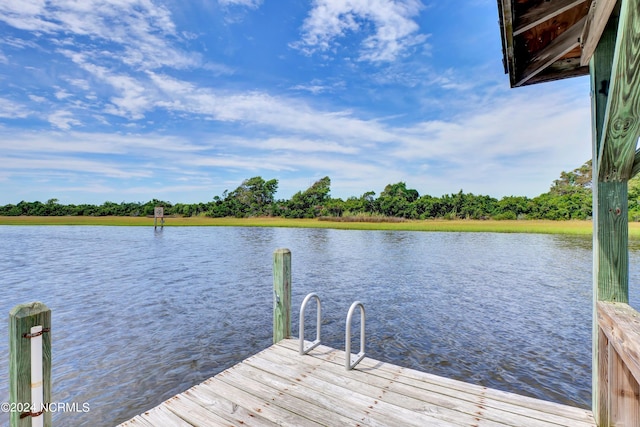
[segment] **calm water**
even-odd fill
[[[367,308],[367,352],[371,357],[449,377],[558,402],[586,407],[590,406],[591,237],[477,233],[437,233],[260,228],[167,228],[162,231],[139,227],[0,227],[0,311],[6,317],[0,328],[0,402],[8,402],[8,340],[6,319],[13,305],[38,300],[52,308],[53,372],[53,401],[90,405],[89,413],[56,413],[54,423],[67,426],[112,426],[144,411],[272,344],[272,252],[281,246],[293,250],[294,334],[297,334],[297,310],[306,293],[319,292],[323,302],[323,342],[342,349],[344,342],[344,319],[350,303],[359,298]],[[631,254],[631,283],[639,283],[640,247],[634,242]],[[639,300],[638,289],[632,289],[632,306]],[[0,414],[0,425],[8,424],[8,414]]]

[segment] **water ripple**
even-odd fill
[[[59,425],[110,426],[130,418],[270,345],[272,314],[272,254],[275,248],[289,247],[293,254],[293,323],[297,325],[297,309],[306,293],[319,292],[323,302],[323,342],[341,349],[344,345],[344,319],[350,303],[359,298],[367,307],[367,352],[371,357],[457,379],[553,401],[585,407],[590,405],[591,240],[583,237],[477,233],[439,233],[242,228],[169,228],[155,232],[150,228],[109,227],[0,227],[0,311],[6,314],[14,305],[39,299],[52,309],[53,371],[53,401],[90,403],[91,413],[55,413],[54,422]],[[0,401],[8,401],[8,338],[6,326],[0,333]],[[631,251],[631,281],[637,283],[640,245]],[[632,288],[632,305],[638,300],[638,291]],[[7,414],[0,414],[0,424],[8,424]],[[315,318],[310,306],[309,319]]]

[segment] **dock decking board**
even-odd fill
[[[412,426],[447,427],[469,426],[498,427],[502,426],[521,427],[596,427],[591,411],[535,399],[441,377],[366,358],[352,372],[344,369],[345,352],[321,345],[305,356],[298,355],[298,340],[286,339],[180,394],[169,399],[162,404],[120,425],[122,427],[177,426],[271,426],[278,425],[301,426]]]
[[[417,393],[420,399],[427,400],[433,396],[442,395],[449,401],[449,405],[459,405],[460,401],[476,403],[482,400],[485,408],[493,407],[510,412],[526,415],[530,417],[534,414],[539,418],[562,425],[563,420],[571,420],[570,426],[593,425],[593,419],[591,411],[550,402],[463,382],[398,366],[366,358],[358,366],[358,370],[373,374],[365,376],[359,375],[360,380],[370,381],[378,377],[394,380],[393,386],[406,385],[413,393]],[[347,374],[344,368],[344,352],[320,346],[320,350],[312,354],[317,361],[311,360],[304,362],[309,364],[320,363],[326,370],[331,366],[337,365],[338,369],[333,372]],[[279,343],[285,348],[296,351],[297,347],[297,341],[289,340]],[[322,364],[326,360],[334,361],[332,365]]]
[[[235,403],[218,394],[214,391],[214,387],[208,387],[204,384],[199,387],[195,387],[182,394],[198,403],[206,408],[210,411],[214,412],[224,418],[228,424],[252,425],[259,427],[272,427],[278,425],[274,422],[262,417],[259,413],[239,406]]]
[[[436,418],[456,424],[467,426],[478,423],[477,418],[482,418],[482,426],[493,427],[508,425],[525,425],[529,427],[548,426],[550,421],[561,425],[567,419],[558,415],[541,413],[537,414],[545,420],[530,418],[530,411],[512,403],[502,403],[498,406],[483,393],[479,394],[464,392],[424,382],[408,385],[404,383],[401,373],[402,368],[396,366],[396,373],[390,372],[388,376],[368,375],[364,376],[357,372],[346,372],[339,354],[335,363],[326,363],[321,359],[308,361],[308,365],[314,365],[314,371],[309,370],[309,375],[322,377],[329,381],[343,384],[345,388],[350,389],[377,399],[382,399],[394,405],[416,412],[425,412]],[[296,363],[291,359],[273,357],[274,353],[270,352],[264,355],[268,361],[284,366],[288,363]],[[574,427],[590,426],[590,424],[575,420]]]

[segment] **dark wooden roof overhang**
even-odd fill
[[[498,0],[498,5],[505,72],[509,74],[511,87],[516,87],[571,77],[589,75],[588,63],[616,4],[616,0]]]
[[[591,75],[595,138],[594,177],[604,182],[625,181],[640,172],[640,150],[635,149],[640,135],[640,0],[498,0],[505,70],[509,75],[511,87],[517,87],[583,75]]]

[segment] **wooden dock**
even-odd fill
[[[592,427],[596,425],[591,411],[535,399],[441,377],[366,358],[351,371],[347,371],[344,366],[345,352],[321,345],[304,356],[299,356],[299,340],[285,339],[194,387],[169,399],[160,405],[120,425],[124,427],[145,426],[179,427],[186,426],[419,426],[485,426],[490,427],[507,426],[538,427],[547,426]]]

